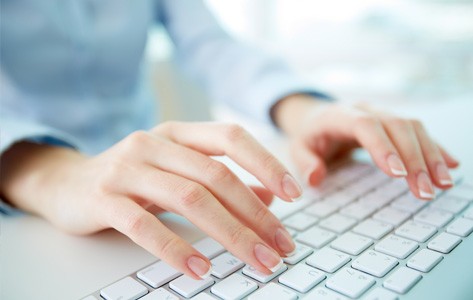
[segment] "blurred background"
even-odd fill
[[[284,58],[303,79],[344,102],[360,101],[373,102],[380,105],[396,107],[408,101],[439,103],[461,99],[473,99],[473,0],[333,0],[329,1],[313,0],[239,0],[227,1],[207,0],[208,4],[224,28],[237,39],[263,48]],[[160,95],[162,119],[199,120],[209,119],[215,111],[221,112],[221,108],[210,106],[204,93],[175,68],[173,62],[173,46],[163,29],[157,26],[151,30],[146,57],[152,64],[153,80]]]

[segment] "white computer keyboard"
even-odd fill
[[[297,247],[295,254],[284,259],[284,265],[271,275],[262,274],[235,257],[214,240],[207,237],[195,243],[194,247],[211,260],[213,267],[212,276],[204,280],[194,280],[180,273],[161,260],[94,293],[83,299],[139,299],[143,300],[199,299],[318,299],[398,299],[414,288],[416,284],[473,231],[473,186],[459,180],[456,187],[444,193],[439,192],[436,200],[430,202],[418,200],[411,195],[404,181],[400,179],[391,179],[369,164],[351,163],[335,169],[318,189],[310,190],[304,194],[311,199],[302,208],[283,219],[283,223],[296,241]]]

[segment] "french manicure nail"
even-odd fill
[[[300,186],[292,176],[288,173],[286,173],[283,178],[282,181],[282,185],[283,189],[287,196],[288,196],[292,199],[296,199],[302,195],[302,189]]]
[[[417,177],[417,183],[420,197],[426,199],[433,199],[435,196],[435,192],[431,181],[427,174],[424,172],[420,172]]]
[[[402,161],[397,154],[390,154],[387,159],[387,163],[390,169],[392,174],[396,176],[407,176],[408,174],[406,169]]]
[[[194,273],[200,277],[200,278],[205,279],[209,277],[212,271],[211,265],[209,265],[206,261],[199,257],[195,256],[191,256],[188,260],[187,262],[188,266]]]
[[[449,186],[453,185],[453,181],[449,173],[449,171],[447,167],[444,163],[439,163],[436,170],[439,181],[442,186]]]
[[[277,270],[282,266],[283,262],[280,256],[274,251],[270,249],[266,246],[262,244],[257,244],[254,248],[254,253],[259,262],[273,272]]]
[[[286,230],[282,228],[278,228],[275,235],[275,239],[276,243],[280,249],[281,250],[288,256],[290,256],[294,253],[295,249],[295,245],[290,235]]]

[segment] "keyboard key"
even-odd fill
[[[307,229],[313,225],[317,223],[318,219],[314,216],[304,213],[300,212],[292,215],[284,220],[283,223],[284,225],[289,227],[298,231],[303,231]]]
[[[212,274],[216,277],[221,279],[226,277],[237,270],[238,270],[246,265],[240,260],[231,254],[226,252],[211,260],[212,268]]]
[[[395,231],[396,235],[400,236],[419,242],[424,242],[434,235],[437,231],[436,227],[417,222],[413,221],[409,221],[405,223]]]
[[[431,206],[435,208],[447,211],[452,213],[455,214],[461,211],[466,207],[467,207],[469,203],[467,200],[453,196],[445,195],[438,199],[433,202]]]
[[[141,300],[179,300],[179,298],[163,288],[159,288],[159,289],[153,291],[140,299]]]
[[[294,293],[294,292],[275,283],[271,282],[253,294],[248,297],[249,300],[265,300],[269,299],[288,300],[294,300],[298,298],[297,294]]]
[[[386,207],[384,208],[373,215],[373,219],[391,224],[395,226],[398,226],[408,219],[410,217],[410,213],[405,211],[401,210],[391,207]]]
[[[410,255],[414,251],[418,248],[418,244],[416,242],[396,236],[391,234],[386,237],[377,244],[376,244],[374,249],[385,254],[396,257],[396,258],[403,259]]]
[[[355,270],[350,268],[343,268],[334,275],[326,280],[326,285],[327,287],[342,294],[352,298],[357,298],[373,285],[375,284],[375,280],[371,276]]]
[[[359,202],[369,206],[372,206],[378,209],[386,205],[392,201],[392,198],[387,195],[383,194],[382,191],[373,191],[361,197],[360,198]]]
[[[200,240],[193,244],[193,247],[198,251],[208,258],[211,259],[224,252],[225,248],[219,243],[213,239],[209,237],[207,237]]]
[[[169,283],[169,287],[176,292],[185,297],[189,298],[193,296],[214,284],[215,282],[212,277],[210,277],[201,280],[197,280],[185,275],[184,275],[174,280]]]
[[[329,273],[333,273],[339,269],[348,262],[351,260],[350,256],[346,254],[330,248],[326,247],[316,252],[307,258],[306,263],[312,266],[322,270]]]
[[[453,216],[451,213],[441,210],[428,207],[420,211],[416,216],[415,214],[414,220],[421,222],[438,227],[442,227],[452,220]]]
[[[81,299],[82,300],[98,300],[95,296],[91,295],[90,295],[86,297]]]
[[[190,299],[193,300],[215,300],[218,298],[213,297],[206,293],[201,293],[196,296]],[[164,299],[162,300],[166,300],[168,299]]]
[[[297,243],[296,242],[296,247],[295,252],[293,255],[286,257],[283,258],[283,261],[288,264],[292,265],[296,264],[303,259],[309,255],[313,252],[313,250],[307,246]]]
[[[355,225],[358,222],[354,219],[340,214],[335,214],[325,219],[319,223],[319,226],[325,229],[327,229],[340,234],[346,231]]]
[[[367,219],[353,228],[353,232],[378,240],[383,237],[391,231],[394,227],[390,224],[375,220],[371,219]]]
[[[428,272],[434,268],[443,258],[443,256],[437,252],[426,249],[422,249],[417,253],[410,259],[408,260],[407,265],[409,267],[416,270],[423,272]]]
[[[357,220],[362,220],[377,210],[377,208],[360,202],[356,202],[349,205],[341,210],[340,213],[346,216],[353,218]]]
[[[443,253],[448,253],[452,251],[462,240],[458,237],[454,235],[447,233],[443,232],[436,236],[433,240],[429,242],[427,247],[430,249]]]
[[[257,289],[258,285],[254,281],[249,279],[238,273],[234,273],[216,284],[211,288],[211,292],[219,297],[223,299],[240,299],[246,296]]]
[[[287,270],[287,267],[284,263],[280,268],[271,274],[265,274],[257,270],[251,266],[247,265],[245,267],[243,270],[243,274],[244,274],[260,282],[265,283],[266,283],[278,276],[282,273]]]
[[[181,273],[170,266],[166,263],[162,261],[158,261],[158,262],[138,272],[137,273],[137,277],[146,283],[154,288],[157,288],[174,279],[181,275]]]
[[[402,267],[393,272],[386,280],[383,285],[386,288],[398,293],[403,294],[410,290],[422,277],[420,273],[406,267]]]
[[[148,293],[148,289],[143,285],[134,279],[128,276],[120,280],[105,288],[100,291],[100,295],[107,300],[134,300],[140,298]]]
[[[309,266],[305,264],[298,264],[288,271],[279,277],[279,282],[301,293],[305,293],[322,281],[326,277],[323,272]]]
[[[324,218],[330,215],[336,211],[337,211],[338,207],[333,205],[332,205],[326,201],[322,201],[317,203],[316,203],[309,206],[303,211],[307,213],[315,216],[319,218]]]
[[[330,290],[323,287],[318,287],[314,289],[311,292],[306,295],[305,299],[330,300],[346,300],[350,299],[348,298]]]
[[[390,291],[380,287],[377,287],[369,292],[363,299],[366,300],[394,300],[398,299],[398,295]]]
[[[368,238],[354,233],[348,232],[339,237],[334,241],[332,242],[331,247],[351,255],[357,255],[359,254],[373,244],[372,240]]]
[[[378,252],[373,250],[368,250],[361,255],[357,258],[353,260],[352,267],[356,269],[375,276],[378,277],[382,277],[395,267],[398,263],[398,261],[392,257]]]
[[[466,218],[473,220],[473,205],[471,206],[464,212],[463,216]]]
[[[314,227],[304,232],[299,234],[296,238],[296,241],[303,243],[310,246],[314,248],[320,249],[321,248],[336,238],[335,234],[329,231],[322,229],[318,227]]]
[[[406,211],[412,214],[415,213],[425,206],[430,202],[427,201],[418,199],[413,196],[412,193],[408,193],[395,200],[391,205],[393,207],[401,210]]]
[[[473,202],[473,185],[469,183],[462,183],[459,185],[454,187],[447,191],[447,195],[461,198],[471,202],[472,200]]]
[[[447,226],[446,231],[453,234],[463,237],[467,237],[473,230],[473,220],[468,219],[464,218],[459,218]]]
[[[376,191],[387,196],[388,197],[392,199],[395,199],[404,194],[410,189],[404,179],[400,178],[394,178],[396,179],[391,179],[387,181],[387,182],[376,189]]]
[[[349,203],[355,200],[355,198],[353,195],[346,192],[342,190],[332,194],[325,197],[324,201],[338,208],[345,206]]]

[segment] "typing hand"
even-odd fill
[[[66,231],[78,234],[88,234],[107,228],[114,228],[126,235],[136,243],[182,272],[197,279],[207,274],[210,267],[209,260],[166,227],[151,213],[160,210],[173,212],[185,217],[209,235],[218,241],[239,258],[264,273],[268,273],[280,264],[282,257],[294,250],[294,244],[289,234],[265,204],[270,204],[273,194],[287,201],[300,196],[300,188],[281,163],[262,147],[241,127],[234,125],[211,123],[173,123],[162,124],[149,132],[135,132],[108,150],[95,157],[86,157],[70,149],[25,143],[17,144],[4,155],[2,170],[2,193],[15,205],[25,210],[41,215]],[[241,182],[226,166],[208,156],[227,155],[261,181],[266,188],[250,188]]]
[[[319,101],[302,95],[293,95],[281,101],[273,109],[273,116],[277,124],[291,136],[293,156],[308,185],[315,186],[322,181],[326,173],[326,163],[334,159],[350,152],[353,148],[361,146],[368,151],[376,165],[386,174],[393,177],[405,177],[412,193],[418,198],[431,199],[435,196],[434,185],[442,189],[450,188],[453,184],[448,169],[458,166],[458,162],[439,145],[429,137],[424,127],[419,121],[401,118],[386,113],[373,110],[368,107],[351,107]]]

